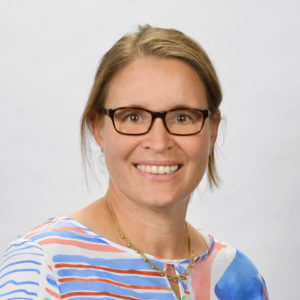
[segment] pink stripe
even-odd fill
[[[69,245],[90,250],[93,250],[105,252],[120,252],[118,253],[125,252],[121,250],[116,248],[109,245],[104,245],[92,244],[78,241],[74,240],[69,240],[57,238],[46,238],[48,239],[41,240],[37,242],[39,245],[56,244]]]
[[[212,264],[216,256],[219,251],[227,246],[215,241],[214,242],[214,247],[211,253],[206,258],[206,259],[197,262],[191,272],[192,278],[192,287],[194,295],[196,299],[206,300],[210,300],[210,288],[211,280],[210,282],[211,276],[211,270]]]
[[[64,231],[75,232],[79,233],[86,234],[86,231],[83,230],[78,228],[68,227],[63,227],[59,228],[52,228],[51,230],[47,229],[36,231],[32,233],[25,236],[24,238],[28,238],[39,234],[45,232],[51,232]]]

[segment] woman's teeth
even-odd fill
[[[137,168],[142,171],[147,173],[158,174],[169,174],[175,172],[178,168],[179,167],[178,165],[166,166],[159,166],[141,165],[137,165]]]

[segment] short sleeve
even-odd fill
[[[236,250],[236,254],[233,260],[228,267],[223,275],[217,283],[215,287],[215,293],[219,300],[225,300],[240,299],[247,300],[268,300],[268,295],[265,282],[261,274],[260,274],[255,266],[247,256],[240,252],[241,251]]]
[[[47,259],[42,248],[37,244],[29,240],[19,239],[9,245],[1,258],[0,267],[0,299],[41,299],[45,300],[60,299],[60,295],[57,283],[52,271],[51,266],[47,264]]]

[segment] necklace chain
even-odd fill
[[[108,211],[111,217],[117,228],[120,237],[125,243],[128,248],[132,248],[134,250],[142,257],[144,261],[150,264],[151,268],[157,271],[162,277],[164,276],[169,280],[175,282],[177,282],[179,277],[182,280],[186,280],[188,275],[189,275],[191,270],[194,266],[194,257],[193,252],[191,248],[191,242],[190,233],[186,221],[185,223],[187,232],[188,248],[190,259],[189,263],[185,270],[180,274],[176,274],[174,275],[167,272],[167,271],[163,270],[156,265],[140,250],[131,242],[120,226],[118,222],[115,214],[112,208],[109,207],[106,197],[104,197],[105,204]]]

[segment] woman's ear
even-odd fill
[[[213,115],[211,119],[211,147],[213,147],[215,143],[217,138],[219,125],[221,120],[221,114],[219,110],[218,111],[213,113]]]
[[[103,127],[103,121],[100,117],[99,114],[95,113],[91,118],[92,130],[94,138],[97,143],[102,150],[104,147]]]

